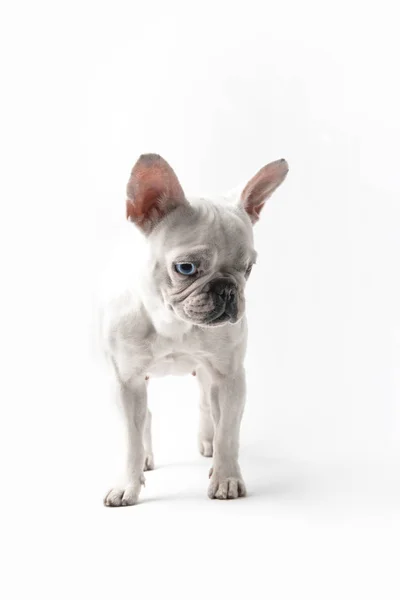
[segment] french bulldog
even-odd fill
[[[129,267],[125,268],[126,281],[103,305],[101,330],[105,353],[111,366],[118,396],[123,408],[127,442],[127,461],[124,478],[106,494],[103,504],[112,507],[133,505],[137,503],[144,480],[143,472],[154,468],[151,434],[151,416],[147,404],[148,378],[173,374],[195,374],[200,387],[200,420],[198,438],[199,451],[205,457],[214,457],[207,495],[212,499],[234,499],[246,495],[246,489],[238,462],[240,426],[245,402],[245,375],[244,364],[247,336],[247,325],[245,315],[245,286],[257,257],[253,242],[253,226],[258,220],[265,202],[284,180],[288,172],[288,163],[283,159],[267,164],[251,179],[233,202],[199,199],[188,201],[173,168],[158,154],[146,154],[141,156],[133,167],[127,187],[126,212],[132,240],[136,230],[141,233],[141,247],[138,241],[124,252]]]

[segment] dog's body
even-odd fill
[[[159,155],[143,155],[135,165],[128,186],[127,215],[144,233],[143,250],[138,254],[137,244],[131,254],[126,248],[124,257],[136,265],[131,270],[125,269],[127,281],[106,304],[103,309],[102,330],[106,353],[112,364],[126,419],[128,438],[128,460],[125,478],[106,495],[105,503],[108,507],[135,504],[144,480],[142,471],[152,469],[154,465],[151,441],[151,416],[147,407],[147,380],[154,376],[196,373],[201,389],[199,441],[199,451],[205,456],[215,456],[208,494],[212,498],[237,498],[246,492],[238,462],[239,432],[245,397],[245,375],[243,365],[246,347],[247,327],[245,316],[244,286],[256,257],[253,245],[252,227],[266,199],[286,177],[287,163],[282,160],[266,166],[246,186],[238,203],[228,204],[200,200],[188,203],[172,168]]]

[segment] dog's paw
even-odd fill
[[[212,457],[213,455],[213,445],[212,441],[205,440],[201,440],[199,443],[199,450],[201,455],[205,457]]]
[[[243,480],[239,477],[221,477],[212,472],[210,475],[211,479],[208,491],[209,498],[214,499],[226,500],[227,499],[235,499],[246,495],[246,488]]]
[[[129,484],[124,487],[116,487],[111,489],[107,494],[104,499],[104,505],[108,507],[113,507],[130,506],[136,504],[138,500],[141,488],[141,485],[144,485],[144,477],[142,476],[139,482]]]
[[[143,470],[145,471],[149,471],[154,469],[154,459],[153,454],[148,454],[145,459]]]

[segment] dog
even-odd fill
[[[141,232],[141,249],[137,244],[124,252],[128,267],[124,269],[127,281],[107,300],[102,309],[101,333],[105,353],[111,366],[118,396],[122,404],[128,445],[126,470],[123,479],[107,493],[103,504],[112,507],[134,505],[138,500],[146,471],[154,468],[151,434],[151,415],[147,406],[148,379],[154,376],[196,374],[200,387],[200,422],[198,440],[200,454],[214,458],[209,480],[208,495],[211,499],[234,499],[246,495],[246,488],[238,462],[240,425],[245,401],[245,375],[244,364],[247,336],[247,326],[245,314],[245,287],[256,259],[253,238],[253,228],[266,201],[284,180],[288,172],[288,165],[284,158],[267,164],[248,182],[237,199],[232,203],[200,199],[188,201],[173,168],[158,154],[143,154],[133,167],[127,187],[126,214],[132,240],[135,229]]]

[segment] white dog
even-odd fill
[[[144,480],[143,471],[154,468],[151,438],[151,416],[147,406],[147,384],[149,377],[162,375],[196,373],[201,389],[199,447],[201,454],[214,457],[208,493],[210,498],[231,499],[247,494],[238,461],[239,433],[245,398],[245,374],[243,365],[246,347],[247,329],[245,315],[244,288],[256,259],[252,229],[266,200],[287,176],[288,166],[284,159],[275,161],[262,168],[248,183],[235,203],[230,204],[200,199],[188,202],[173,169],[157,154],[142,155],[133,168],[127,188],[127,219],[132,222],[131,236],[138,235],[135,230],[141,230],[143,249],[125,250],[125,257],[132,268],[126,269],[126,283],[104,304],[102,312],[102,333],[106,354],[112,365],[125,416],[128,444],[125,479],[107,493],[104,501],[106,506],[123,506],[136,504]]]

